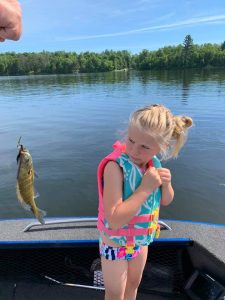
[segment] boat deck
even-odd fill
[[[41,225],[34,219],[30,219],[0,220],[0,247],[7,247],[15,245],[17,247],[20,245],[32,245],[32,243],[46,244],[50,244],[52,245],[61,243],[68,244],[80,241],[94,241],[98,240],[98,233],[96,229],[96,218],[87,218],[87,222],[84,218],[46,218],[46,225]],[[159,241],[163,241],[167,239],[173,240],[180,239],[188,239],[193,241],[209,251],[213,256],[225,264],[225,225],[207,224],[194,222],[182,221],[162,220],[172,228],[172,231],[166,230],[161,230],[160,238],[155,240],[155,242]],[[56,224],[53,223],[59,221],[66,221],[66,223]],[[35,224],[29,230],[28,226],[30,224]],[[23,232],[26,227],[28,230]]]
[[[77,275],[83,277],[84,281],[90,282],[85,271],[89,270],[92,260],[98,256],[98,233],[96,229],[96,218],[46,218],[46,225],[41,225],[34,219],[0,220],[0,263],[1,267],[0,278],[0,299],[30,299],[34,300],[39,299],[72,299],[74,295],[74,287],[58,285],[48,281],[42,276],[43,272],[53,278],[66,282],[72,282]],[[189,268],[189,264],[196,269],[209,274],[225,286],[225,226],[179,221],[162,220],[173,229],[171,230],[161,230],[160,238],[155,240],[150,247],[150,256],[145,269],[145,277],[147,284],[143,280],[137,299],[154,299],[158,300],[169,299],[191,299],[180,291],[185,284],[186,280],[193,273],[193,268]],[[104,292],[76,287],[76,299],[104,299]],[[63,298],[56,298],[58,294],[63,294]],[[12,275],[16,281],[16,286],[11,279]],[[85,255],[82,249],[86,242]],[[8,266],[4,265],[4,258],[7,262]],[[185,270],[181,269],[185,261]],[[62,270],[67,272],[66,279],[64,274]],[[145,291],[150,286],[150,293]],[[176,296],[169,295],[173,291]],[[27,271],[31,274],[26,278]],[[74,263],[76,259],[77,268]],[[63,221],[67,223],[57,223]],[[79,268],[84,264],[84,268]],[[21,273],[23,277],[20,281]],[[161,294],[157,293],[160,289]],[[3,293],[7,294],[6,298]]]

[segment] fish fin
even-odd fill
[[[26,204],[23,202],[21,202],[22,207],[26,210],[29,211],[31,211],[31,207],[27,204]]]
[[[46,211],[39,209],[37,209],[37,211],[36,215],[35,215],[39,222],[43,225],[45,224],[44,218],[46,215],[47,214]]]
[[[34,198],[38,198],[40,195],[36,189],[34,187]]]
[[[39,178],[38,174],[34,171],[34,174],[35,178]]]
[[[38,191],[36,189],[34,185],[34,198],[38,198],[40,195]],[[35,177],[38,177],[36,173],[34,171],[33,173]],[[34,178],[34,177],[33,176],[33,178]]]

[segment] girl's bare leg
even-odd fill
[[[132,260],[128,262],[128,270],[126,286],[124,298],[124,300],[134,300],[136,299],[137,291],[139,284],[140,284],[144,268],[146,263],[148,251],[148,246],[143,246],[141,252],[137,257]]]
[[[128,263],[126,260],[113,260],[115,261],[108,260],[103,257],[101,257],[102,268],[104,281],[105,289],[105,300],[123,300],[124,298],[124,294],[126,286],[127,279],[127,275]]]

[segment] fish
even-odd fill
[[[18,166],[16,186],[16,192],[18,200],[24,209],[31,211],[42,225],[46,224],[45,223],[44,218],[46,215],[45,211],[40,209],[36,206],[35,199],[40,195],[35,191],[34,184],[34,178],[36,174],[33,167],[33,162],[32,157],[28,150],[20,144],[21,136],[18,143],[19,152],[17,156],[17,162]]]

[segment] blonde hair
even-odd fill
[[[174,116],[169,109],[162,105],[158,104],[154,104],[139,109],[132,114],[129,120],[129,126],[133,126],[137,127],[141,130],[143,130],[156,140],[159,145],[161,150],[160,154],[164,160],[177,157],[187,138],[188,128],[192,126],[193,122],[191,117],[185,116]]]

